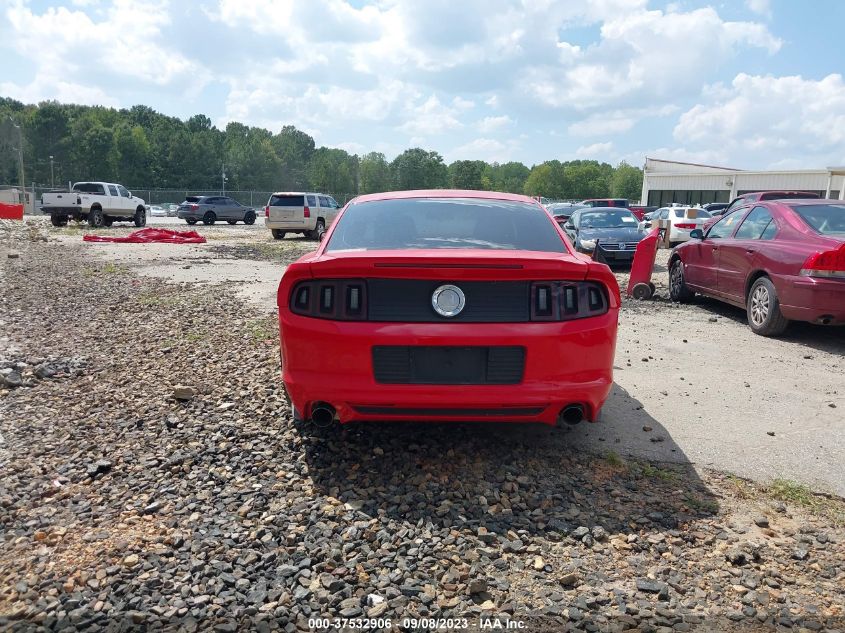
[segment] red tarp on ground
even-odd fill
[[[199,243],[205,243],[206,239],[195,231],[178,231],[166,229],[151,228],[147,228],[136,231],[124,237],[115,237],[92,235],[85,235],[82,240],[90,242],[146,243],[196,244]]]

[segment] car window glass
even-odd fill
[[[817,232],[826,235],[845,236],[845,204],[839,203],[828,203],[824,204],[791,205],[792,210]]]
[[[308,195],[307,198],[307,205],[310,206],[317,206],[317,200],[316,196],[312,195]]]
[[[330,206],[328,200],[325,196],[318,196],[321,208],[322,207],[328,207]]]
[[[348,206],[337,222],[326,251],[351,250],[407,249],[476,249],[521,250],[561,253],[567,252],[566,245],[559,233],[548,229],[552,220],[546,212],[536,206],[516,201],[466,198],[413,198],[369,201]]]
[[[772,216],[766,208],[757,206],[745,216],[735,235],[735,239],[759,239],[772,220]]]
[[[773,219],[767,225],[763,231],[760,238],[762,240],[769,240],[773,239],[777,231],[777,226]]]
[[[114,185],[108,185],[109,193],[112,196],[118,197],[119,195],[117,189]]]
[[[674,210],[674,217],[677,218],[683,218],[685,214],[685,209],[679,208],[675,209]]]
[[[337,202],[333,197],[329,197],[328,199],[332,207],[333,206],[335,208],[339,208],[340,206]]]
[[[131,196],[130,195],[127,189],[121,185],[118,185],[117,188],[121,197],[129,198]]]
[[[731,235],[736,227],[737,222],[741,217],[741,213],[735,212],[725,217],[712,226],[706,236],[709,239],[716,239],[728,237]]]

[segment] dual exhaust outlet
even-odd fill
[[[340,421],[337,415],[336,409],[330,404],[323,402],[318,402],[313,407],[311,413],[311,420],[318,428],[327,428]],[[584,418],[584,407],[579,404],[570,404],[563,408],[558,415],[557,425],[561,426],[564,424],[573,425],[580,423]]]

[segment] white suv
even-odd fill
[[[265,208],[265,225],[271,229],[272,234],[275,239],[283,239],[287,233],[298,233],[310,238],[319,240],[334,220],[340,208],[336,201],[330,196],[314,192],[279,192],[272,194]]]

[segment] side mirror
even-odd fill
[[[573,230],[575,229],[574,224],[571,223],[571,222],[567,222],[564,224],[564,228],[569,230]]]
[[[703,230],[699,229],[693,229],[690,233],[690,238],[692,239],[696,239],[700,240],[704,238],[704,235]]]

